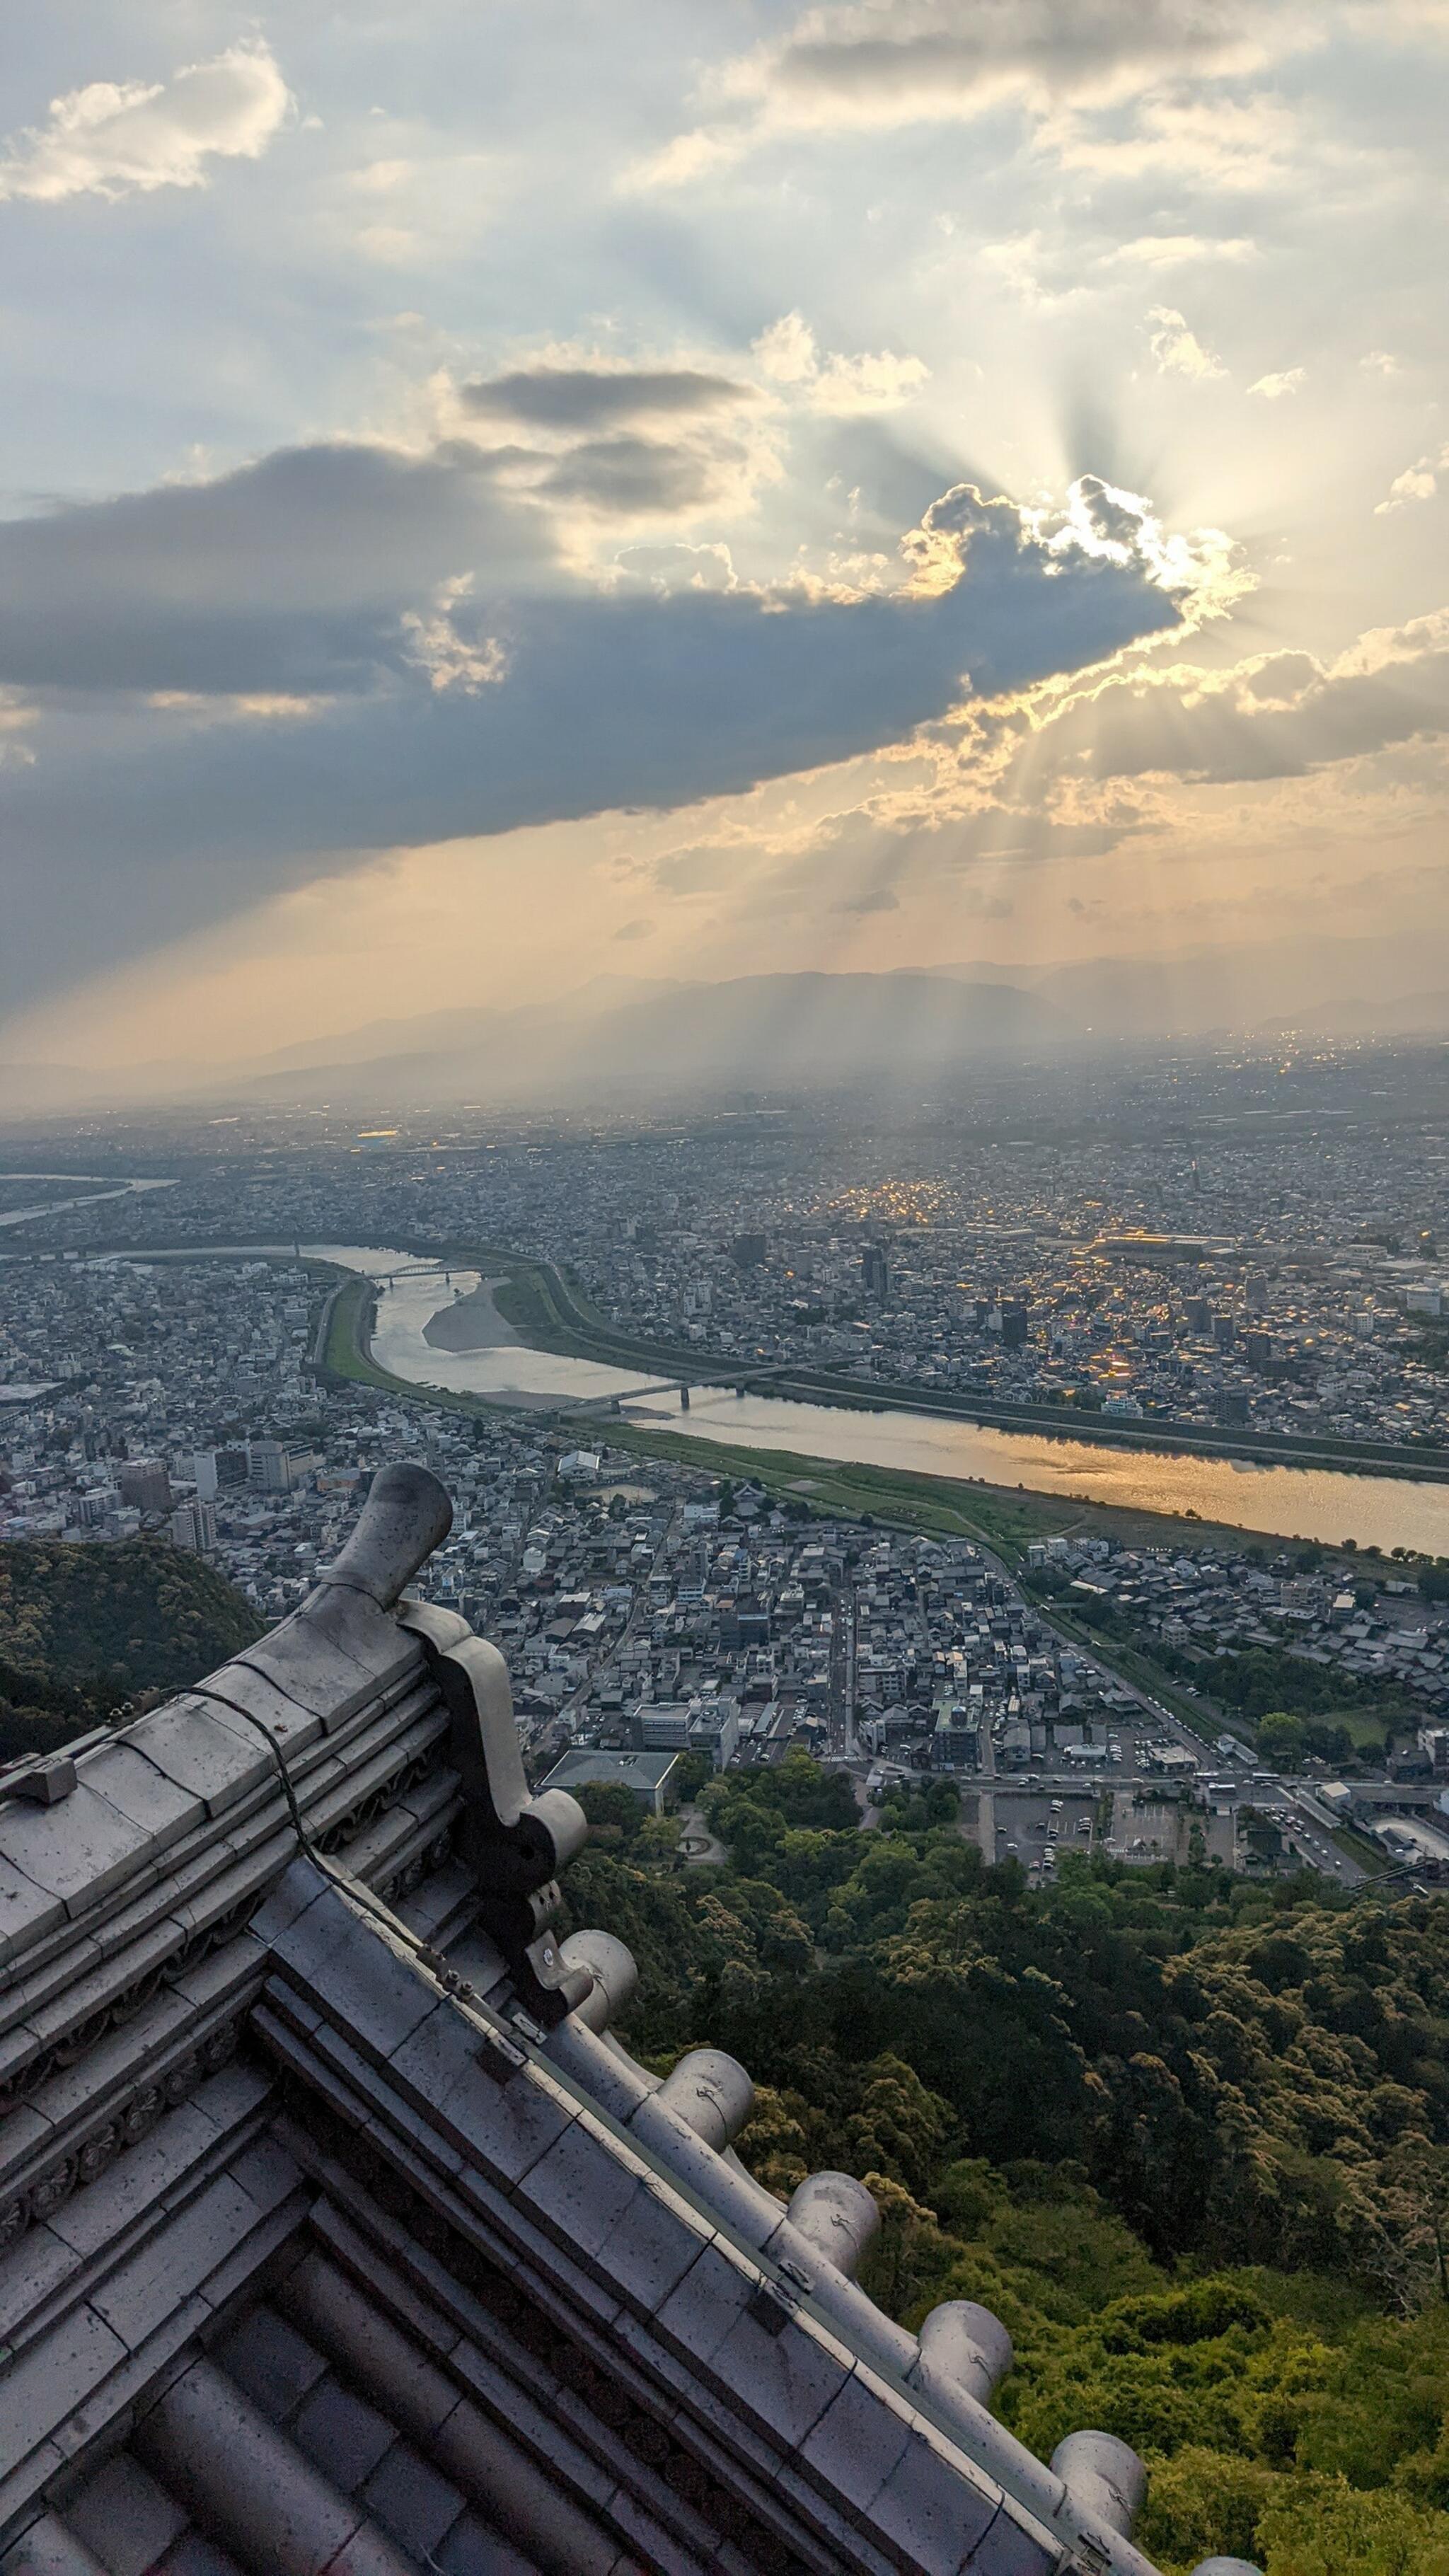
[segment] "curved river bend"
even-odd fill
[[[654,1381],[640,1373],[531,1349],[510,1335],[491,1347],[454,1352],[426,1341],[424,1328],[458,1288],[468,1294],[479,1284],[477,1271],[453,1270],[448,1287],[439,1278],[402,1279],[380,1296],[372,1349],[378,1364],[400,1379],[513,1404],[546,1405],[592,1397],[620,1397],[631,1420],[728,1444],[919,1472],[1170,1514],[1183,1514],[1287,1537],[1449,1554],[1449,1485],[1172,1453],[1112,1448],[904,1412],[869,1412],[759,1395],[736,1396],[728,1386],[693,1388],[689,1414],[682,1418],[677,1396],[630,1397]],[[380,1247],[317,1244],[302,1247],[309,1257],[374,1276],[404,1265],[414,1256]]]

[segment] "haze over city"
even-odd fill
[[[1022,1043],[1154,1029],[1139,969],[1172,958],[1155,1027],[1437,1032],[1449,1023],[1444,882],[1446,598],[1440,170],[1446,21],[1427,0],[1322,8],[1212,0],[917,0],[805,10],[708,0],[261,13],[195,0],[136,12],[94,0],[13,29],[0,193],[9,282],[0,638],[0,816],[6,876],[0,1060],[36,1105],[113,1080],[170,1092],[332,1039],[432,1013],[530,1005],[743,976],[936,968],[1022,990]]]
[[[1443,216],[1448,0],[133,0],[11,10],[0,140],[0,1996],[0,2576],[1449,2576],[1449,437]]]

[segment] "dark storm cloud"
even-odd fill
[[[720,376],[692,370],[617,370],[539,365],[486,380],[473,380],[459,389],[464,406],[475,415],[510,419],[536,427],[580,431],[651,417],[693,418],[759,399],[755,388]]]
[[[498,587],[546,578],[551,547],[545,521],[496,489],[500,458],[460,443],[417,458],[375,445],[329,443],[283,450],[206,484],[174,485],[0,525],[0,684],[65,690],[326,691],[369,685],[378,663],[398,660],[400,610],[467,565],[486,562]]]
[[[34,765],[0,768],[0,827],[18,879],[0,971],[9,1003],[377,852],[628,808],[667,810],[900,741],[960,701],[1077,668],[1177,621],[1177,607],[1141,568],[1039,544],[1010,505],[956,490],[928,518],[935,589],[844,600],[801,591],[597,590],[564,582],[477,466],[447,457],[416,466],[364,450],[301,451],[200,490],[181,487],[4,531],[25,581],[0,618],[0,680],[45,678],[62,688],[331,686],[334,694],[304,718],[57,717],[33,734]],[[278,522],[257,505],[274,490],[284,503]]]

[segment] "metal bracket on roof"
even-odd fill
[[[778,2266],[780,2273],[801,2291],[807,2293],[813,2290],[815,2285],[813,2276],[801,2265],[788,2257],[781,2257]]]
[[[799,2303],[780,2284],[762,2279],[747,2303],[746,2313],[772,2337],[778,2337],[799,2314]]]
[[[528,2060],[525,2052],[501,2033],[489,2032],[478,2052],[477,2062],[481,2070],[501,2086],[509,2084],[526,2068]]]

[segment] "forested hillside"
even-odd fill
[[[64,1742],[128,1700],[139,1704],[187,1687],[260,1634],[260,1624],[241,1595],[201,1559],[158,1542],[138,1540],[101,1547],[50,1542],[0,1545],[0,1759]]]
[[[739,2055],[763,2089],[739,2151],[777,2189],[826,2164],[868,2178],[887,2211],[868,2286],[908,2324],[945,2296],[980,2297],[1009,2323],[1019,2363],[1000,2391],[1000,2412],[1040,2451],[1082,2422],[1105,2425],[1142,2449],[1154,2471],[1142,2543],[1175,2576],[1214,2550],[1255,2557],[1273,2576],[1449,2576],[1449,2053],[1449,1906],[1432,1900],[1348,1900],[1314,1880],[1255,1887],[1216,1870],[1126,1869],[1071,1856],[1051,1891],[1030,1892],[1017,1865],[989,1869],[958,1829],[949,1785],[893,1801],[862,1835],[849,1782],[798,1760],[709,1785],[703,1801],[730,1865],[681,1868],[672,1820],[644,1820],[619,1792],[595,1793],[593,1839],[566,1882],[574,1921],[604,1924],[631,1944],[642,1970],[630,2041],[657,2064],[707,2038]]]

